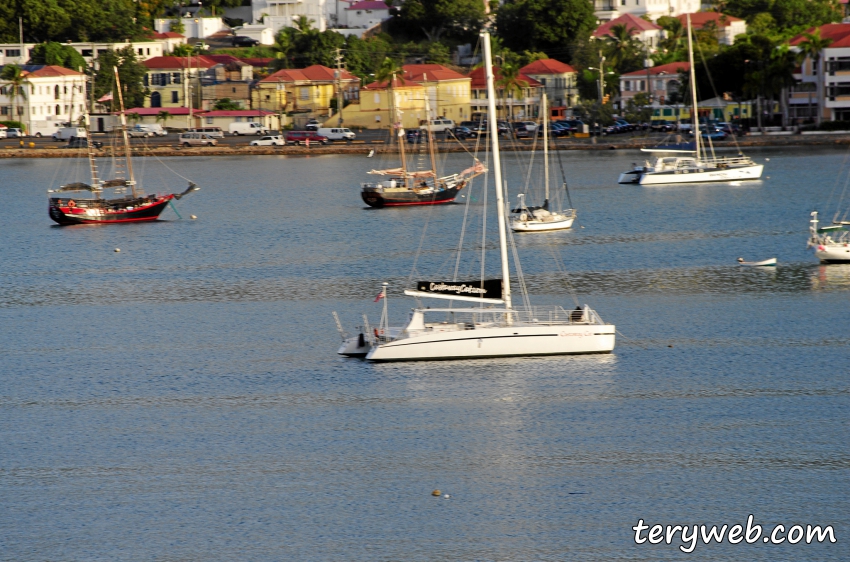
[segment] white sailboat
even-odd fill
[[[494,83],[489,33],[481,32],[487,77],[489,126],[493,160],[502,279],[462,282],[454,281],[440,282],[426,281],[418,282],[415,289],[405,290],[406,295],[424,298],[436,298],[476,303],[468,308],[414,308],[407,323],[397,335],[390,331],[385,313],[380,324],[372,333],[365,333],[371,347],[365,358],[372,361],[394,361],[598,353],[610,353],[615,346],[615,325],[607,324],[587,305],[569,311],[561,307],[514,307],[512,303],[507,243],[507,230],[498,136],[494,130],[497,125]],[[434,314],[441,316],[436,320],[425,318]]]
[[[818,211],[812,211],[809,229],[810,233],[807,248],[813,248],[815,256],[823,263],[850,263],[850,232],[846,229],[850,225],[850,221],[842,221],[834,220],[832,225],[819,228]]]
[[[652,165],[648,161],[642,166],[637,166],[619,176],[618,183],[625,184],[656,185],[686,183],[723,182],[760,179],[764,165],[755,163],[752,159],[742,154],[732,157],[716,157],[712,147],[710,156],[706,153],[699,131],[697,97],[690,14],[687,19],[689,61],[690,65],[690,83],[693,108],[692,115],[695,144],[695,150],[691,155],[671,156],[659,156]]]
[[[576,216],[576,209],[568,209],[557,211],[550,210],[549,146],[548,138],[549,126],[547,99],[544,92],[542,99],[541,113],[542,117],[544,156],[544,201],[542,206],[527,206],[524,193],[519,195],[519,204],[510,220],[511,230],[518,232],[536,232],[567,229],[571,228]]]

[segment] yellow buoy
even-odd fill
[[[435,489],[437,490],[432,491],[432,496],[439,497],[443,494],[441,492],[439,489]]]

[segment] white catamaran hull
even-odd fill
[[[814,246],[814,253],[821,263],[846,263],[850,262],[850,244],[818,244]]]
[[[561,220],[544,221],[536,220],[529,220],[523,221],[515,219],[511,221],[511,230],[518,232],[534,232],[555,230],[568,229],[572,227],[575,217],[572,217]]]
[[[524,325],[443,332],[435,331],[421,335],[380,344],[373,347],[366,357],[370,361],[399,361],[549,355],[610,353],[615,347],[615,326],[606,324],[542,325],[532,326]]]
[[[674,170],[667,170],[660,172],[646,172],[640,175],[639,185],[654,185],[684,183],[722,182],[759,179],[762,174],[764,165],[759,164],[751,166],[721,169]]]

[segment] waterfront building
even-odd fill
[[[670,16],[675,17],[680,14],[697,12],[701,6],[701,0],[593,0],[594,8],[597,19],[603,22],[610,21],[628,13],[637,17],[648,16],[653,22],[662,16]]]
[[[336,105],[338,85],[342,91],[344,104],[355,102],[359,99],[360,79],[343,69],[338,80],[334,69],[321,65],[314,65],[303,69],[286,69],[280,70],[259,81],[254,96],[254,107],[292,114],[296,125],[305,124],[309,118],[324,120],[331,114],[331,107]]]
[[[497,85],[496,98],[497,111],[507,119],[510,115],[515,119],[532,119],[538,116],[541,98],[544,87],[540,82],[521,72],[519,73],[518,80],[522,83],[521,92],[518,96],[515,92],[504,92],[499,88],[498,83],[502,78],[500,69],[494,66],[493,71]],[[471,116],[473,120],[486,115],[488,101],[485,70],[482,66],[470,72],[468,76],[471,80]]]
[[[143,63],[147,70],[143,80],[144,86],[150,89],[150,95],[145,102],[146,107],[158,108],[187,107],[191,106],[200,110],[202,103],[202,94],[201,77],[210,69],[218,64],[215,60],[204,56],[181,57],[165,56],[148,59]]]
[[[162,56],[171,52],[176,44],[185,43],[185,37],[180,34],[171,32],[163,34],[154,33],[150,40],[141,41],[112,43],[106,42],[75,42],[63,43],[63,45],[74,48],[90,64],[94,58],[110,49],[117,50],[130,46],[140,61]],[[34,49],[39,43],[9,43],[0,45],[0,67],[10,64],[24,65],[30,61]]]
[[[650,21],[647,21],[631,13],[626,13],[612,20],[604,22],[596,29],[592,35],[593,39],[603,39],[612,35],[611,28],[617,25],[624,25],[632,37],[642,42],[645,46],[648,52],[653,52],[657,49],[658,44],[662,37],[662,28],[658,25]]]
[[[0,80],[0,120],[13,120],[22,122],[29,135],[50,136],[60,126],[66,122],[76,121],[84,115],[86,99],[85,74],[59,66],[47,65],[25,65],[22,67],[24,78],[23,84],[16,88],[7,81]]]
[[[794,75],[796,82],[788,91],[788,108],[789,116],[792,120],[807,119],[816,119],[819,114],[821,120],[842,121],[850,121],[850,23],[836,23],[808,29],[806,33],[813,33],[819,29],[821,38],[832,40],[831,44],[821,51],[819,61],[807,56]],[[793,49],[800,49],[800,44],[806,41],[805,35],[801,34],[791,39],[790,44]]]
[[[271,29],[275,36],[279,30],[285,27],[294,27],[296,21],[302,16],[312,21],[312,28],[324,32],[327,28],[327,18],[330,8],[328,0],[251,0],[252,22],[262,24]]]
[[[553,115],[563,115],[566,109],[578,103],[578,91],[576,83],[577,73],[570,65],[554,59],[542,59],[520,68],[521,73],[535,80],[541,84],[547,95],[548,103]]]
[[[746,22],[742,19],[716,12],[696,12],[698,13],[682,14],[676,17],[685,28],[687,25],[687,16],[690,15],[692,29],[697,30],[701,30],[709,27],[713,27],[719,43],[725,45],[733,45],[736,36],[746,34],[747,27]]]
[[[680,92],[681,85],[680,74],[689,72],[691,65],[687,62],[674,62],[627,73],[620,75],[620,95],[621,107],[625,107],[626,103],[638,93],[645,93],[649,95],[651,101],[658,105],[676,103],[682,99]]]

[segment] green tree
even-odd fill
[[[393,23],[396,30],[411,37],[423,37],[432,42],[438,42],[444,34],[459,39],[472,39],[481,29],[485,21],[484,4],[482,0],[406,0],[398,11],[398,17]]]
[[[33,48],[31,58],[29,64],[39,64],[54,65],[76,70],[87,67],[87,63],[75,48],[55,42],[40,43]]]
[[[26,98],[26,88],[24,87],[28,82],[23,70],[19,65],[11,64],[3,67],[0,71],[0,80],[9,83],[9,93],[7,94],[10,98],[12,103],[12,115],[22,115],[22,108],[17,108],[16,102],[19,97]]]
[[[191,45],[190,45],[184,43],[182,44],[175,45],[171,52],[167,56],[183,57],[190,56],[194,50]]]
[[[433,42],[428,47],[426,61],[430,63],[446,65],[451,63],[451,53],[448,47],[441,43]]]
[[[389,126],[392,127],[396,120],[394,104],[394,88],[397,83],[405,85],[403,66],[397,61],[389,57],[385,57],[375,74],[376,82],[386,82],[388,90],[389,112],[390,113]]]
[[[229,98],[223,98],[218,100],[217,100],[213,107],[214,110],[239,110],[243,108],[240,103],[234,101]]]
[[[374,81],[374,75],[386,57],[393,52],[394,46],[388,36],[382,35],[361,39],[354,34],[346,38],[344,45],[344,58],[347,70],[359,77],[366,83]]]
[[[143,4],[128,0],[3,0],[0,5],[0,41],[11,42],[18,42],[18,17],[22,18],[25,41],[37,42],[52,41],[122,41],[128,39],[142,39],[147,33],[143,28]]]
[[[181,34],[185,33],[185,27],[183,23],[181,18],[178,17],[170,21],[170,25],[169,27],[172,32]]]
[[[585,0],[513,0],[507,2],[498,9],[496,17],[496,28],[505,45],[515,52],[521,52],[526,50],[546,52],[551,56],[570,62],[570,54],[565,47],[578,41],[586,40],[597,26],[593,4]]]
[[[161,122],[164,127],[167,122],[172,116],[170,112],[166,110],[162,110],[158,112],[156,118],[156,122],[159,123]]]
[[[504,63],[499,69],[498,76],[495,85],[500,91],[504,106],[507,112],[509,111],[509,119],[513,121],[513,99],[523,97],[524,88],[528,88],[528,82],[520,78],[520,68],[517,64],[509,63]],[[510,104],[507,103],[510,98]]]
[[[606,57],[606,66],[620,73],[630,72],[642,68],[645,54],[645,49],[642,43],[634,39],[626,25],[618,24],[611,27],[611,34],[603,39],[603,51]]]
[[[144,99],[149,93],[143,82],[148,69],[138,61],[135,52],[130,45],[118,50],[110,49],[98,56],[96,67],[101,70],[95,75],[95,97],[99,98],[108,93],[114,92],[115,86],[113,67],[117,67],[122,87],[125,108],[140,107],[144,105]],[[118,96],[114,94],[114,98],[110,105],[110,109],[117,108]]]
[[[639,92],[627,101],[624,113],[626,120],[632,123],[636,123],[647,122],[651,120],[652,112],[651,101],[649,95],[645,92]]]

